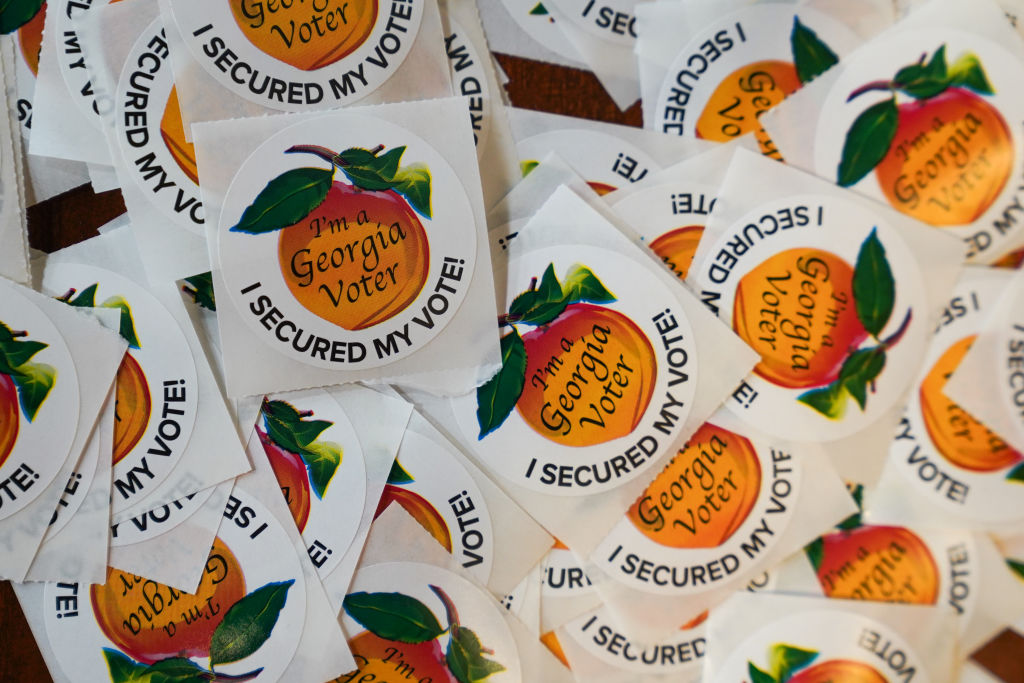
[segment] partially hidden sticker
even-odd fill
[[[217,236],[223,276],[232,301],[256,338],[278,353],[301,363],[338,370],[380,367],[413,354],[441,332],[462,304],[475,266],[477,230],[467,195],[457,175],[437,151],[408,131],[382,121],[346,112],[304,121],[275,134],[251,155],[233,179],[226,197]]]
[[[713,244],[690,280],[702,301],[762,357],[752,373],[734,392],[726,407],[760,432],[785,438],[829,441],[855,434],[890,409],[910,384],[927,339],[928,301],[918,263],[898,233],[859,203],[814,195],[801,195],[766,202],[735,221]]]
[[[483,583],[488,582],[494,559],[495,543],[492,524],[485,497],[463,465],[446,449],[431,439],[407,430],[379,502],[377,514],[381,513],[391,504],[399,505],[423,526],[461,565]]]
[[[706,643],[704,622],[708,616],[706,611],[690,622],[681,626],[677,634],[653,644],[638,642],[628,637],[617,624],[608,608],[603,607],[570,622],[563,628],[569,637],[585,651],[606,664],[621,670],[642,675],[692,673],[700,671],[706,651]]]
[[[656,131],[723,142],[754,132],[763,154],[781,159],[777,149],[758,121],[759,117],[802,86],[836,64],[841,55],[857,43],[857,38],[847,27],[826,14],[804,7],[795,12],[791,5],[761,3],[722,17],[696,34],[680,51],[669,68],[655,103]]]
[[[808,683],[813,681],[854,680],[866,683],[885,683],[889,681],[913,681],[920,683],[929,681],[928,669],[920,655],[914,651],[902,636],[881,622],[854,613],[822,610],[782,617],[763,626],[734,650],[716,672],[715,681],[755,680],[759,683]]]
[[[596,193],[602,196],[628,184],[642,180],[648,173],[660,170],[660,165],[648,154],[634,145],[617,137],[602,132],[580,129],[562,129],[540,133],[518,141],[517,150],[524,175],[532,170],[549,154],[553,152],[563,159],[582,176]]]
[[[24,3],[25,8],[37,7],[37,11],[13,33],[16,50],[14,72],[17,85],[17,97],[16,108],[22,138],[27,146],[32,122],[33,103],[32,98],[39,67],[39,57],[42,44],[47,2],[39,4],[31,3]],[[20,14],[15,10],[13,14]]]
[[[381,86],[397,71],[409,53],[420,29],[425,0],[317,0],[312,3],[267,3],[251,0],[182,0],[172,4],[173,15],[192,57],[221,85],[237,95],[268,108],[287,111],[333,108],[359,101]]]
[[[412,562],[396,562],[372,565],[359,570],[343,603],[342,623],[359,670],[338,680],[392,680],[397,679],[472,682],[486,679],[488,683],[516,683],[522,680],[518,650],[499,604],[467,580],[437,566]],[[375,673],[376,679],[365,677]]]
[[[50,643],[65,676],[87,680],[125,683],[161,673],[212,680],[213,671],[232,680],[275,681],[286,668],[296,650],[304,626],[306,599],[302,570],[287,533],[259,501],[236,489],[229,499],[223,522],[211,548],[197,592],[191,595],[142,577],[109,568],[105,585],[88,586],[75,583],[47,583],[44,593],[44,619]]]
[[[470,35],[455,18],[448,17],[450,32],[445,37],[445,47],[454,93],[465,96],[478,155],[482,155],[491,132],[491,118],[493,114],[487,69],[494,68],[485,60],[492,60],[489,53],[482,58],[470,39]]]
[[[291,400],[270,396],[264,402],[255,428],[312,561],[320,576],[326,577],[341,560],[357,532],[366,494],[366,469],[361,446],[354,428],[339,404],[327,392],[312,390]]]
[[[624,518],[593,553],[592,560],[616,581],[645,592],[684,595],[708,591],[729,582],[733,575],[752,575],[756,567],[760,567],[790,523],[799,490],[802,470],[799,459],[786,449],[750,439],[708,422],[703,425],[632,505]]]
[[[85,21],[90,10],[109,4],[109,0],[93,0],[89,3],[78,0],[63,0],[54,4],[54,24],[56,33],[60,38],[54,43],[57,48],[53,53],[68,91],[80,112],[95,128],[98,134],[102,132],[101,117],[113,114],[113,100],[108,92],[99,92],[91,76],[78,33],[81,23]]]
[[[1020,61],[990,39],[950,29],[901,31],[869,50],[861,50],[844,62],[842,72],[822,102],[814,144],[815,173],[886,204],[903,213],[947,231],[965,241],[971,259],[988,262],[1022,243],[1022,227],[1017,216],[1023,195],[1017,181],[1024,168],[1024,137],[1020,128],[1024,115],[1024,103],[1016,86],[1024,76]]]
[[[717,188],[705,184],[688,182],[681,186],[675,183],[654,186],[636,192],[615,203],[613,207],[640,235],[646,245],[680,278],[685,280],[706,226],[708,216],[714,208]]]
[[[119,80],[115,103],[116,139],[123,158],[123,167],[142,195],[174,225],[202,236],[205,216],[199,189],[197,164],[194,147],[186,138],[177,96],[169,49],[162,24],[158,18],[142,32],[129,53]]]
[[[76,367],[63,337],[47,315],[12,287],[4,287],[3,317],[0,321],[0,519],[6,519],[25,507],[44,491],[65,463],[76,435],[79,413],[79,385]]]
[[[143,499],[169,476],[188,446],[197,415],[199,398],[196,366],[184,334],[173,317],[154,296],[130,279],[108,270],[83,264],[55,263],[47,266],[43,284],[47,290],[63,292],[60,299],[73,306],[111,308],[120,311],[120,334],[130,345],[117,372],[113,466],[112,508],[115,512],[126,509]]]
[[[473,395],[455,399],[455,414],[466,438],[498,473],[517,485],[554,495],[575,496],[610,490],[640,475],[672,445],[685,421],[695,391],[698,360],[692,330],[674,294],[653,273],[633,261],[603,248],[579,245],[545,248],[512,258],[507,266],[510,297],[501,316],[503,368]]]
[[[1024,457],[942,392],[947,379],[954,372],[984,326],[989,311],[1004,291],[1008,278],[977,277],[962,281],[946,305],[925,359],[917,390],[911,395],[908,406],[891,446],[887,469],[898,472],[903,486],[913,489],[915,494],[951,513],[986,522],[1010,522],[1020,519],[1020,504],[1024,497]]]
[[[111,526],[111,547],[122,547],[153,539],[177,527],[198,511],[215,492],[216,487],[211,486],[179,499],[127,519]]]

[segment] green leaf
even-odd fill
[[[397,459],[394,459],[387,481],[388,484],[399,485],[413,482],[414,478],[404,469]]]
[[[917,99],[924,99],[932,97],[944,91],[949,85],[945,52],[945,45],[941,45],[936,51],[930,61],[926,64],[922,62],[904,67],[898,71],[893,81],[893,86],[905,93]]]
[[[19,339],[11,339],[9,340],[0,340],[0,353],[8,367],[12,370],[27,362],[35,355],[39,352],[48,347],[48,344],[36,341],[32,341]]]
[[[778,683],[785,683],[794,673],[810,664],[818,655],[818,651],[808,650],[779,643],[772,648],[769,659],[769,670]]]
[[[521,293],[514,299],[509,308],[509,318],[515,321],[533,325],[541,325],[549,323],[562,313],[568,304],[565,298],[563,288],[559,282],[555,273],[553,264],[549,264],[543,275],[539,286]]]
[[[149,683],[148,666],[136,662],[132,659],[118,650],[110,648],[103,648],[103,655],[106,661],[112,683],[127,683],[135,681]]]
[[[342,603],[346,613],[362,626],[376,635],[387,640],[413,644],[433,640],[445,632],[429,607],[415,598],[399,593],[375,593],[359,592],[347,595]]]
[[[895,299],[895,283],[883,246],[877,236],[876,227],[861,245],[853,274],[852,287],[858,318],[865,329],[876,338],[881,333],[891,316]]]
[[[201,675],[207,672],[189,659],[181,657],[172,657],[158,661],[147,667],[147,673],[151,675],[149,683],[202,683],[210,679]]]
[[[1012,572],[1020,579],[1024,582],[1024,562],[1020,562],[1013,559],[1007,558],[1006,562]]]
[[[752,683],[777,683],[773,677],[760,669],[752,662],[748,661],[748,672]]]
[[[477,389],[477,419],[480,430],[478,440],[483,438],[502,424],[514,408],[524,388],[527,363],[525,346],[518,332],[513,328],[511,332],[503,337],[500,342],[502,358],[502,366],[498,373]]]
[[[899,116],[895,96],[869,107],[858,116],[847,133],[838,170],[837,183],[843,187],[848,187],[857,183],[874,168],[886,155],[895,136]]]
[[[124,298],[120,296],[111,296],[99,305],[102,307],[119,309],[121,313],[119,334],[129,343],[130,348],[140,348],[140,343],[136,333],[132,314],[130,306]]]
[[[284,401],[264,401],[261,411],[268,434],[275,443],[282,448],[296,454],[303,454],[307,447],[315,441],[320,434],[334,423],[324,420],[307,420],[290,404]]]
[[[1007,474],[1006,479],[1009,481],[1020,483],[1024,483],[1024,462],[1016,466]]]
[[[452,624],[451,635],[446,653],[446,662],[450,671],[460,683],[477,683],[485,680],[491,675],[505,670],[504,666],[495,661],[487,659],[483,656],[483,648],[476,634],[468,628]]]
[[[342,449],[339,444],[327,441],[315,441],[308,444],[300,454],[309,470],[311,484],[318,499],[322,499],[342,460]]]
[[[398,172],[400,160],[406,149],[406,146],[401,146],[392,149],[376,157],[370,166],[378,171],[383,177],[393,179]]]
[[[66,303],[72,306],[79,307],[95,307],[95,297],[98,286],[98,283],[94,283],[81,291],[73,298],[69,299]]]
[[[204,273],[185,278],[185,282],[193,287],[193,292],[189,292],[192,296],[196,304],[211,311],[216,311],[216,304],[211,272]]]
[[[565,276],[562,286],[563,299],[568,303],[573,303],[583,301],[594,303],[608,303],[616,300],[615,296],[609,292],[589,268],[575,263],[570,267]]]
[[[804,549],[806,555],[815,572],[817,572],[820,568],[823,560],[824,550],[823,538],[819,537],[806,546]]]
[[[8,34],[12,33],[31,20],[41,9],[46,0],[4,0],[0,5],[0,34]]]
[[[821,388],[809,390],[798,396],[797,400],[830,419],[840,419],[845,412],[846,400],[846,390],[843,384],[837,381]]]
[[[358,166],[365,166],[373,164],[377,157],[368,149],[356,147],[352,147],[347,149],[337,156],[344,163],[341,165]]]
[[[364,166],[346,166],[340,168],[353,184],[362,189],[370,191],[382,191],[392,189],[396,185],[391,176],[385,176],[378,170]]]
[[[269,583],[251,592],[230,607],[221,622],[213,633],[210,644],[210,665],[215,666],[240,660],[254,653],[269,637],[286,602],[289,589],[294,583],[294,579],[286,581]]]
[[[306,217],[325,200],[333,180],[333,169],[327,170],[316,168],[299,168],[286,171],[267,183],[254,200],[244,211],[238,223],[229,230],[253,235],[279,230],[294,224]]]
[[[982,95],[991,95],[995,92],[978,58],[972,53],[968,52],[961,55],[951,66],[949,70],[949,80],[951,86],[962,86]]]
[[[428,218],[432,217],[431,202],[431,175],[429,169],[424,164],[411,164],[400,169],[394,176],[395,185],[394,189],[405,197],[412,207],[419,213]]]
[[[55,384],[57,369],[47,364],[30,362],[19,366],[11,377],[17,389],[22,412],[30,423],[33,420],[42,404]]]
[[[857,350],[846,358],[840,371],[839,380],[858,404],[862,410],[866,409],[867,389],[870,384],[881,372],[885,365],[886,355],[883,347]]]
[[[790,39],[794,62],[798,77],[801,83],[805,84],[826,71],[840,61],[835,53],[819,38],[815,32],[801,23],[798,16],[794,16],[794,21]]]
[[[542,3],[537,3],[529,12],[530,15],[539,16],[548,15],[549,13]],[[529,172],[525,171],[523,175]]]

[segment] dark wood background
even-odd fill
[[[500,54],[496,57],[509,77],[508,91],[511,101],[516,106],[574,116],[637,126],[642,125],[639,102],[625,112],[620,111],[607,96],[593,75],[587,72]],[[125,208],[119,190],[95,195],[87,184],[30,208],[28,214],[30,243],[35,248],[50,252],[96,235],[97,228],[124,212]],[[0,682],[34,683],[51,680],[9,583],[0,583]],[[987,645],[974,654],[973,659],[1003,680],[1012,683],[1024,683],[1024,638],[1007,629]]]

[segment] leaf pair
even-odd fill
[[[283,449],[300,456],[309,470],[311,483],[316,496],[322,499],[342,460],[342,449],[339,444],[327,441],[318,441],[317,437],[334,423],[326,420],[309,420],[286,401],[265,401],[261,409],[267,433],[274,442]]]
[[[566,273],[564,281],[559,282],[552,263],[545,270],[538,286],[534,285],[514,299],[504,319],[506,324],[544,325],[552,322],[571,304],[580,302],[605,303],[616,300],[589,268],[578,264],[572,265]],[[499,427],[513,410],[524,388],[527,359],[525,344],[514,326],[510,333],[501,338],[502,366],[498,373],[477,389],[477,419],[480,430],[478,438],[482,438]]]
[[[26,340],[15,336],[9,327],[0,321],[0,374],[8,375],[15,386],[22,413],[28,421],[32,422],[56,381],[57,370],[53,366],[43,363],[31,362],[31,358],[49,345],[41,342]]]
[[[270,180],[246,209],[237,223],[229,230],[250,234],[261,234],[283,229],[301,221],[324,202],[333,184],[334,165],[330,169],[310,168],[291,169]],[[383,154],[361,148],[350,148],[338,155],[317,146],[300,145],[289,149],[288,152],[305,152],[312,153],[338,166],[353,184],[362,190],[377,191],[393,190],[404,197],[415,210],[426,217],[431,218],[431,176],[428,168],[420,163],[401,167],[399,163],[406,146],[396,147]]]
[[[402,643],[417,644],[429,642],[439,637],[448,631],[450,635],[445,661],[453,676],[461,683],[478,683],[487,679],[490,675],[506,670],[499,662],[485,658],[484,653],[493,654],[483,647],[477,635],[471,629],[456,623],[454,605],[445,604],[451,622],[447,629],[443,628],[429,607],[417,599],[398,592],[378,593],[357,592],[347,595],[343,603],[344,610],[363,627],[380,638]],[[444,592],[432,586],[442,600],[450,602]]]
[[[837,183],[844,188],[856,184],[880,163],[888,154],[899,124],[899,111],[895,93],[901,92],[917,100],[925,100],[939,95],[952,87],[961,87],[983,95],[993,95],[994,90],[977,56],[972,53],[964,53],[951,65],[947,65],[945,45],[941,45],[927,62],[923,56],[919,62],[903,67],[897,71],[892,81],[872,83],[856,90],[849,96],[851,100],[863,93],[875,90],[887,90],[892,96],[869,107],[856,118],[847,132],[837,174]]]
[[[117,308],[121,312],[119,333],[129,344],[131,348],[140,348],[140,343],[136,331],[130,305],[122,296],[116,295],[109,297],[97,306],[95,298],[99,283],[95,283],[83,289],[77,296],[64,301],[70,305],[76,307],[90,307]]]
[[[891,319],[895,301],[895,281],[883,247],[874,228],[861,245],[852,278],[851,286],[857,317],[862,327],[876,340]],[[886,350],[894,341],[889,341],[870,348],[855,350],[846,357],[836,380],[825,386],[807,391],[799,396],[798,400],[830,419],[839,419],[845,413],[848,398],[852,397],[863,412],[866,408],[868,389],[884,369],[886,362]],[[891,340],[898,340],[910,319],[908,314],[899,332]]]
[[[206,670],[188,658],[171,657],[146,665],[135,661],[120,651],[104,647],[103,652],[113,683],[206,683],[212,681],[246,681],[254,679],[262,672],[262,668],[239,675],[218,674],[211,669],[216,666],[241,660],[255,653],[269,638],[287,599],[288,592],[295,580],[271,582],[251,592],[231,606],[211,636],[209,652],[211,670]]]
[[[748,661],[748,670],[752,683],[784,683],[800,670],[811,664],[817,657],[819,652],[779,643],[772,646],[769,652],[769,664],[768,671],[761,670],[752,662]]]

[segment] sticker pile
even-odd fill
[[[54,681],[182,683],[200,681],[543,683],[740,681],[781,683],[993,680],[970,656],[1009,626],[1024,631],[1024,32],[1016,29],[1020,0],[702,0],[639,2],[631,0],[12,0],[0,10],[0,346],[0,578],[9,580]],[[591,70],[620,109],[641,101],[643,129],[514,108],[492,51]],[[119,189],[128,211],[93,237],[48,254],[28,249],[26,207],[88,181],[96,192]]]

